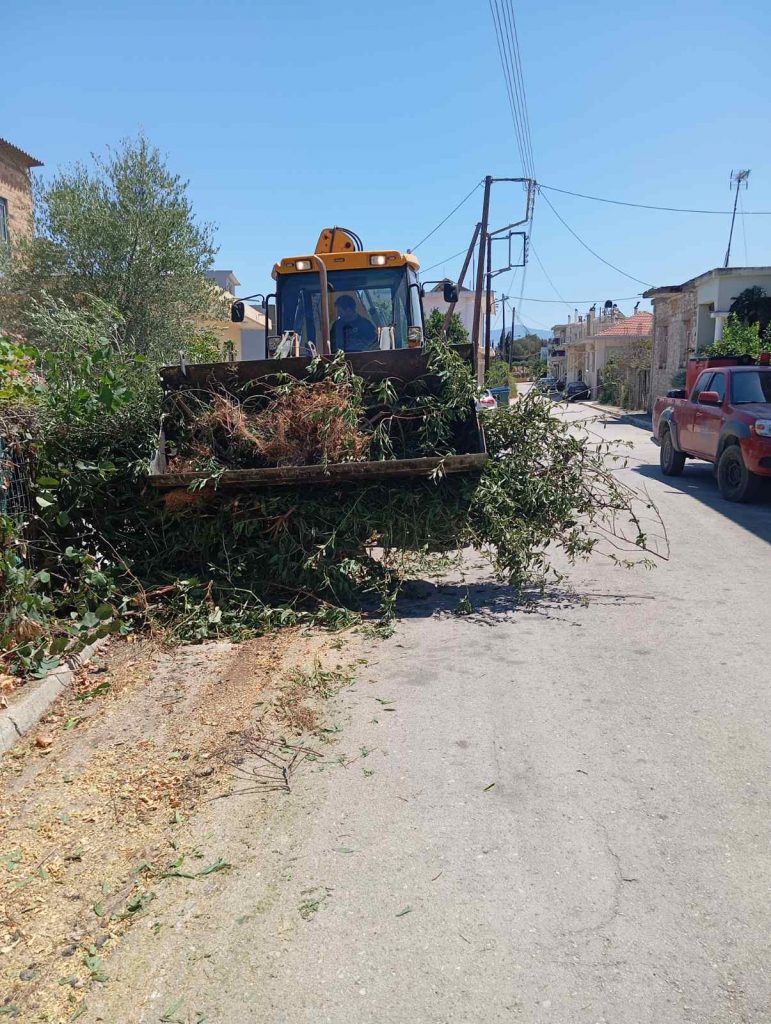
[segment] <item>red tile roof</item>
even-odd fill
[[[609,323],[605,323],[593,332],[595,336],[617,336],[646,337],[652,335],[653,325],[653,316],[650,312],[640,311],[632,316]]]

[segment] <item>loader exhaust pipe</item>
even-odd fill
[[[312,255],[310,259],[314,267],[318,270],[320,287],[320,325],[321,335],[319,349],[321,355],[327,356],[331,355],[331,343],[329,298],[327,270],[323,261],[318,255]]]

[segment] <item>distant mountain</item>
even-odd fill
[[[517,325],[514,337],[519,338],[523,337],[528,334],[534,335],[544,340],[548,340],[552,337],[552,333],[550,331],[534,328],[524,327]]]

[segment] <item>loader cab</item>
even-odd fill
[[[323,261],[326,272],[330,329],[330,347],[332,352],[398,349],[421,346],[423,341],[423,317],[417,273],[417,258],[396,252],[354,252],[328,252],[317,257]],[[290,330],[298,335],[300,353],[305,355],[320,348],[322,325],[320,274],[311,258],[296,257],[283,260],[273,268],[276,282],[276,326],[279,338]]]

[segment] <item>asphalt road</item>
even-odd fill
[[[627,479],[648,487],[667,521],[672,559],[652,571],[625,571],[598,560],[572,571],[573,592],[554,593],[530,611],[512,609],[507,592],[470,569],[468,589],[475,615],[453,616],[467,585],[428,587],[406,604],[402,621],[339,704],[341,739],[333,751],[358,760],[309,770],[290,797],[276,797],[266,818],[262,796],[220,802],[200,821],[200,832],[235,865],[232,873],[188,884],[176,903],[159,899],[161,928],[139,927],[110,962],[111,982],[83,1020],[150,1022],[172,1007],[170,1019],[211,1024],[430,1024],[508,1022],[523,1024],[760,1024],[771,1021],[769,865],[771,498],[754,507],[730,506],[719,497],[708,467],[690,466],[678,481],[660,478],[655,447],[640,428],[610,424],[599,429],[634,442]]]

